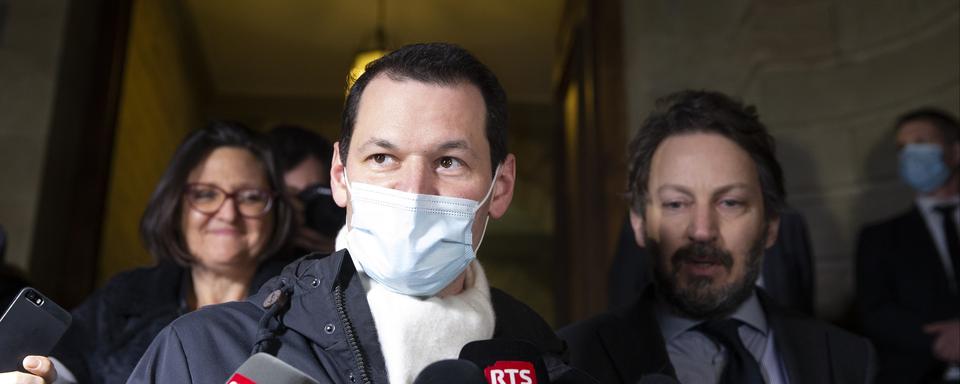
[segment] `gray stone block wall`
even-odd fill
[[[892,141],[892,122],[900,112],[930,104],[960,114],[960,4],[955,0],[820,0],[803,0],[780,2],[742,0],[726,2],[700,1],[623,0],[624,48],[630,128],[636,130],[657,96],[684,88],[709,88],[733,94],[758,107],[760,115],[778,141],[778,152],[786,173],[789,202],[807,217],[814,243],[818,313],[828,319],[841,319],[852,304],[854,281],[853,258],[858,230],[865,223],[881,219],[909,207],[913,194],[897,180],[895,153]]]

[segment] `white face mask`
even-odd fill
[[[486,221],[480,239],[473,247],[472,228],[476,212],[490,198],[499,170],[499,166],[485,197],[479,202],[462,198],[417,194],[361,183],[350,183],[344,169],[344,180],[350,193],[351,205],[350,229],[347,234],[347,248],[366,274],[385,287],[395,292],[412,296],[434,296],[460,275],[474,258],[486,228]]]

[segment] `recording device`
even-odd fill
[[[486,382],[490,384],[550,384],[548,373],[538,348],[531,343],[519,340],[497,339],[470,342],[461,349],[459,358],[472,362],[482,370]]]
[[[336,236],[345,223],[346,211],[344,208],[338,206],[334,200],[329,185],[319,183],[310,186],[306,188],[297,195],[298,199],[304,203],[304,209],[305,225],[310,228],[315,230],[324,235],[332,238]]]
[[[419,373],[412,384],[446,384],[451,383],[474,384],[487,384],[483,374],[477,366],[470,361],[449,359],[451,360],[440,360],[429,365]]]
[[[0,319],[0,372],[23,371],[22,360],[29,355],[36,355],[47,356],[70,325],[72,318],[69,313],[33,288],[28,287],[22,289],[6,309]]]
[[[269,354],[261,352],[253,355],[244,362],[230,377],[226,382],[228,384],[319,384],[318,382],[306,374],[296,368]]]

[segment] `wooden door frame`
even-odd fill
[[[52,118],[47,141],[37,214],[32,242],[29,273],[32,284],[68,309],[77,305],[93,290],[97,271],[102,228],[115,129],[123,75],[132,0],[70,0],[65,22]]]
[[[624,196],[626,175],[626,118],[620,11],[621,5],[618,0],[570,0],[566,3],[559,34],[560,56],[555,72],[556,101],[561,111],[557,132],[563,139],[558,152],[562,154],[557,176],[557,224],[563,261],[557,271],[563,278],[557,280],[558,324],[565,324],[606,310],[609,267],[614,255],[616,241],[626,208]],[[575,123],[569,124],[571,108],[575,109]]]

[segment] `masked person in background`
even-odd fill
[[[880,358],[878,383],[938,383],[945,381],[960,382],[960,268],[960,245],[958,241],[958,230],[960,194],[960,125],[955,117],[936,109],[921,109],[906,113],[897,120],[895,133],[901,179],[917,192],[913,207],[906,212],[882,222],[866,226],[860,234],[857,250],[857,295],[863,332],[874,341]]]
[[[288,265],[282,274],[245,302],[231,303],[188,314],[171,324],[156,338],[131,377],[129,383],[221,383],[256,350],[270,353],[323,383],[410,383],[429,363],[457,357],[466,343],[486,339],[525,340],[537,347],[550,378],[558,382],[577,372],[560,361],[563,345],[543,319],[525,305],[489,285],[476,257],[489,219],[504,216],[513,196],[516,158],[506,150],[506,95],[493,73],[464,49],[446,43],[407,45],[370,64],[350,90],[343,113],[340,140],[335,146],[330,177],[335,200],[347,209],[347,227],[342,232],[346,248],[327,256],[313,255]]]
[[[268,136],[279,166],[283,173],[286,192],[296,213],[295,217],[297,225],[292,240],[292,249],[286,252],[285,259],[290,261],[312,252],[329,253],[334,252],[334,241],[338,230],[343,227],[346,211],[335,204],[330,187],[330,161],[333,149],[329,141],[320,135],[295,125],[279,125],[270,130]]]

